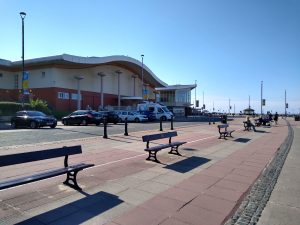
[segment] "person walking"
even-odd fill
[[[278,124],[278,113],[276,112],[274,116],[274,120],[276,125]]]

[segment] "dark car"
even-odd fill
[[[121,120],[116,112],[112,111],[101,111],[97,112],[100,113],[102,115],[103,119],[106,118],[107,122],[110,123],[116,124],[121,121]]]
[[[139,113],[143,115],[147,116],[148,120],[151,121],[155,121],[156,120],[156,116],[153,112],[149,111],[140,111]]]
[[[62,123],[65,125],[83,125],[94,124],[98,126],[103,120],[103,116],[99,113],[95,111],[87,110],[78,110],[71,113],[71,114],[67,116],[62,118]]]
[[[23,127],[38,128],[42,127],[49,126],[54,129],[57,125],[57,121],[54,117],[48,116],[43,113],[39,111],[18,111],[15,116],[11,118],[11,126],[12,128]]]

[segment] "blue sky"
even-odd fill
[[[81,56],[94,56],[125,55],[141,60],[140,54],[145,54],[144,62],[160,79],[169,84],[193,84],[197,80],[196,96],[202,106],[204,92],[204,102],[208,110],[212,110],[214,102],[215,111],[228,111],[229,98],[233,109],[237,112],[247,107],[250,95],[250,106],[260,113],[261,80],[263,83],[263,96],[266,100],[266,105],[262,111],[284,112],[285,89],[289,106],[287,111],[291,113],[300,113],[300,1],[294,0],[190,0],[66,0],[39,1],[35,0],[0,0],[0,22],[1,26],[0,45],[0,58],[14,61],[21,60],[21,20],[18,12],[23,11],[27,13],[25,20],[25,59],[64,54],[63,53]],[[193,90],[192,95],[192,101],[196,98]]]

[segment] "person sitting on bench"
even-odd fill
[[[248,126],[252,127],[252,128],[256,133],[256,129],[255,126],[251,121],[249,116],[246,117],[246,121],[248,125]]]

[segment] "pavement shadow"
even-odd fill
[[[250,141],[252,139],[246,138],[238,138],[234,140],[235,142],[246,143]]]
[[[165,166],[164,168],[176,171],[176,172],[185,173],[190,171],[210,161],[211,160],[203,157],[192,156],[192,157],[187,158],[183,160],[177,162],[173,164]]]
[[[271,133],[266,131],[260,130],[256,130],[257,133]]]
[[[18,225],[49,224],[59,222],[62,224],[81,224],[122,203],[123,201],[115,195],[102,191],[92,195],[84,194],[87,196],[81,199],[59,207],[44,213],[38,215],[16,224]]]

